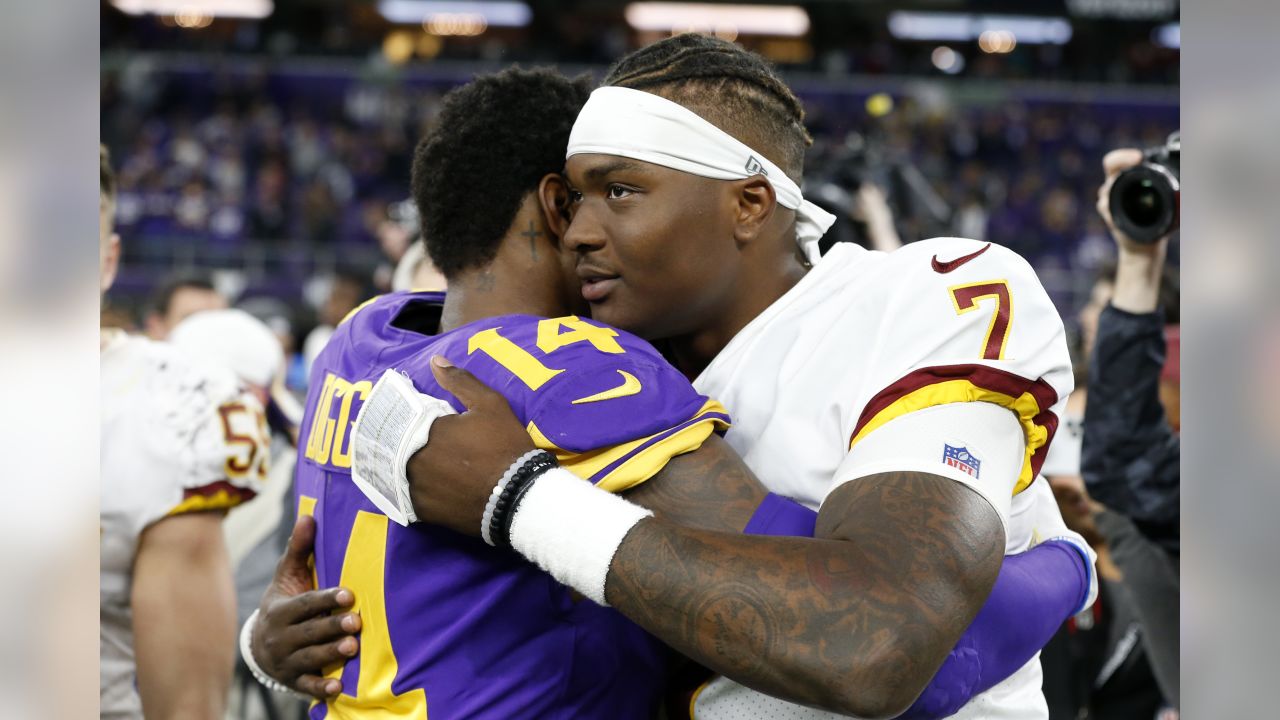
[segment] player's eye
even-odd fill
[[[579,191],[575,189],[569,189],[568,191],[570,204],[576,204],[581,202],[583,198],[583,194]]]
[[[625,198],[631,195],[635,191],[630,188],[614,183],[608,185],[606,189],[607,198],[615,200]]]

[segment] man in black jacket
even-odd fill
[[[1168,701],[1179,704],[1179,472],[1180,443],[1161,403],[1159,383],[1166,353],[1164,316],[1160,307],[1160,289],[1169,237],[1150,244],[1139,244],[1114,227],[1108,204],[1110,187],[1120,172],[1143,161],[1138,150],[1116,150],[1103,159],[1107,180],[1099,192],[1098,209],[1117,241],[1119,254],[1113,297],[1100,316],[1089,368],[1089,399],[1085,412],[1082,472],[1089,494],[1105,507],[1094,515],[1098,530],[1107,540],[1112,560],[1121,573],[1157,683]]]

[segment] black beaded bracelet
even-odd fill
[[[558,465],[555,456],[549,452],[542,451],[530,458],[516,471],[511,480],[504,488],[496,502],[494,511],[490,521],[489,534],[495,546],[502,547],[510,547],[509,534],[511,519],[514,515],[515,498],[518,493],[523,496],[522,490],[530,486],[535,478]]]
[[[509,509],[503,517],[499,531],[507,545],[510,545],[510,537],[511,527],[521,502],[537,479],[550,470],[559,466],[553,459],[552,463],[535,469],[519,486],[512,495]]]

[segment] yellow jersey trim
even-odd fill
[[[688,421],[649,436],[625,443],[582,453],[576,453],[557,447],[532,421],[525,427],[538,448],[553,452],[562,466],[607,491],[617,493],[630,489],[644,482],[660,471],[671,458],[698,448],[713,431],[728,429],[727,412],[719,402],[709,399]]]
[[[384,294],[379,294],[361,303],[352,310],[340,321],[336,327],[343,325],[362,310],[386,295]]]
[[[718,677],[718,675],[713,675],[695,689],[690,698],[688,711],[690,720],[696,720],[695,709],[697,701],[702,692],[708,687],[710,683]]]
[[[920,410],[944,404],[968,402],[987,402],[996,404],[1015,412],[1023,428],[1026,440],[1026,446],[1023,467],[1012,494],[1018,494],[1028,487],[1034,479],[1031,459],[1035,452],[1048,441],[1049,434],[1047,428],[1037,424],[1033,419],[1042,412],[1038,402],[1028,391],[1016,397],[981,387],[966,379],[954,379],[925,386],[901,397],[875,415],[851,440],[850,449],[871,432],[898,417]]]
[[[197,512],[216,511],[228,510],[239,505],[246,500],[247,491],[243,492],[230,491],[226,489],[221,489],[209,494],[194,494],[186,498],[166,513],[166,517]]]

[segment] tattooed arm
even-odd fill
[[[625,498],[652,511],[663,520],[686,527],[735,533],[742,531],[768,492],[737,454],[722,437],[711,435],[696,451],[677,456],[669,461],[661,471],[648,481],[627,492]]]
[[[992,507],[975,492],[950,479],[914,472],[872,475],[838,487],[821,508],[816,539],[757,537],[685,528],[657,517],[640,523],[627,536],[613,559],[606,585],[609,603],[671,646],[708,667],[757,690],[792,701],[867,718],[892,717],[904,711],[921,692],[982,605],[1000,568],[1005,543],[1000,521]]]

